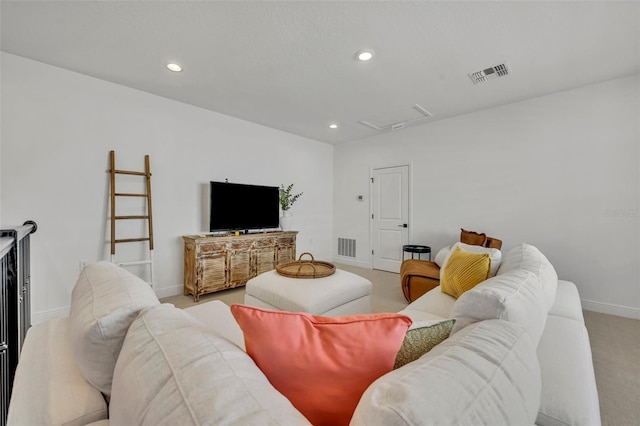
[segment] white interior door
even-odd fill
[[[409,236],[408,220],[409,202],[409,165],[400,166],[376,169],[373,170],[372,181],[372,246],[373,268],[398,273],[402,262],[402,246],[408,244]]]

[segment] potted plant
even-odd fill
[[[279,194],[280,196],[280,205],[283,212],[283,215],[280,222],[281,229],[286,230],[291,229],[292,222],[291,221],[291,212],[289,211],[293,205],[299,198],[304,193],[292,194],[293,187],[293,183],[284,188],[284,185],[281,185]]]

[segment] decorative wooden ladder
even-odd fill
[[[153,273],[153,252],[154,248],[152,210],[151,183],[151,176],[149,155],[145,155],[145,172],[120,170],[116,169],[115,162],[115,150],[110,152],[110,198],[111,212],[110,216],[111,234],[111,252],[110,261],[120,266],[149,265],[150,276],[149,274],[151,288],[154,288]],[[144,260],[124,262],[115,262],[116,244],[123,243],[131,243],[133,242],[148,242],[149,252],[149,258]],[[148,225],[148,237],[116,239],[116,221],[120,220],[146,220]],[[146,201],[146,215],[116,215],[116,199],[119,197],[143,197]],[[120,193],[116,192],[116,174],[141,176],[145,178],[145,193]]]

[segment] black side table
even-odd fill
[[[428,254],[429,256],[429,261],[431,261],[431,249],[429,246],[421,245],[404,245],[403,248],[403,262],[404,260],[404,252],[408,252],[411,253],[411,259],[414,259],[414,254],[417,253],[419,257],[420,260],[421,258],[421,254]]]

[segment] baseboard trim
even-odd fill
[[[168,287],[164,287],[155,289],[155,293],[159,300],[160,299],[183,294],[184,290],[184,286],[182,284],[180,285],[172,286]]]
[[[31,314],[31,320],[32,324],[36,324],[45,322],[54,319],[68,316],[69,314],[70,307],[66,305],[66,307],[54,309],[52,310],[39,312]]]
[[[614,304],[606,303],[582,299],[582,305],[583,309],[591,311],[613,315],[623,317],[634,319],[640,319],[640,309],[632,307],[625,306]]]
[[[31,319],[32,324],[36,324],[45,322],[54,319],[69,316],[70,306],[64,307],[46,311],[36,312],[32,312]],[[183,294],[183,285],[176,285],[178,286],[165,287],[155,290],[155,295],[159,298],[169,297],[177,295]]]
[[[333,261],[337,263],[339,263],[352,266],[360,267],[368,269],[372,269],[372,267],[370,263],[365,261],[359,261],[349,257],[341,256],[335,256]]]

